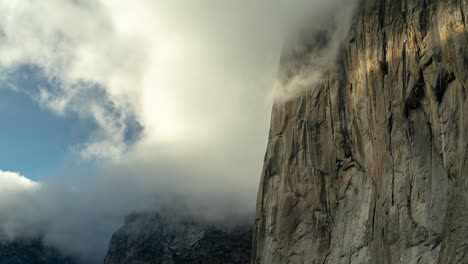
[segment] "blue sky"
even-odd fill
[[[6,87],[6,83],[0,83],[0,121],[2,125],[0,131],[0,170],[19,172],[32,180],[39,180],[53,170],[62,168],[67,159],[71,154],[70,148],[85,142],[96,126],[92,120],[79,119],[71,113],[65,116],[58,116],[51,111],[42,107],[25,92],[16,92]],[[48,84],[34,69],[22,68],[15,74],[17,78],[12,78],[13,84],[19,89],[25,91],[35,91],[38,85]]]

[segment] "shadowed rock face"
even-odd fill
[[[53,248],[46,246],[39,240],[34,240],[32,241],[24,241],[4,242],[0,242],[0,264],[74,264],[75,262],[70,258],[65,257],[57,250]]]
[[[321,83],[313,85],[298,98],[274,105],[264,168],[258,196],[252,258],[253,263],[271,264],[294,263],[327,263],[332,264],[385,263],[468,263],[468,74],[468,36],[467,32],[468,0],[362,0],[346,42],[334,68],[329,71]],[[282,71],[288,72],[291,58],[301,58],[295,54],[285,54]]]
[[[230,264],[244,264],[249,262],[251,249],[251,241],[252,231],[251,227],[241,227],[230,230],[225,230],[186,219],[181,220],[177,217],[162,217],[156,214],[133,214],[127,218],[124,226],[113,235],[105,261],[106,264],[115,264],[119,263],[134,264],[215,264],[223,263]]]

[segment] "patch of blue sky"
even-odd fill
[[[49,109],[40,106],[36,99],[41,89],[46,89],[52,94],[61,92],[59,79],[47,78],[43,73],[41,69],[33,65],[22,65],[8,73],[7,81],[0,84],[0,140],[0,170],[5,170],[19,172],[29,178],[37,180],[53,171],[62,170],[63,166],[74,167],[73,160],[76,158],[71,151],[74,147],[84,145],[96,130],[98,126],[91,116],[85,117],[79,116],[72,111],[67,111],[65,115],[57,115]],[[75,99],[73,103],[78,104],[85,104],[92,101],[98,104],[117,119],[123,114],[119,112],[108,98],[103,88],[96,85],[82,83],[76,85],[86,85],[91,89],[84,89]],[[132,113],[126,113],[126,118],[121,125],[125,127],[124,142],[130,146],[140,138],[143,128]],[[80,160],[80,166],[93,166],[92,160],[86,165]]]
[[[39,86],[50,86],[54,84],[41,75],[38,70],[33,67],[19,67],[16,71],[10,74],[9,83],[0,83],[0,169],[5,170],[19,172],[29,178],[37,180],[52,170],[60,169],[70,154],[70,147],[85,143],[89,136],[96,128],[96,123],[91,119],[83,119],[72,113],[62,116],[58,116],[51,111],[42,107],[31,97]],[[11,85],[18,87],[17,91],[11,90]]]

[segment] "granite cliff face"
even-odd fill
[[[197,221],[192,221],[188,217],[172,216],[162,216],[152,213],[141,213],[128,216],[123,227],[113,235],[105,261],[106,264],[116,264],[120,263],[133,264],[217,264],[244,264],[249,262],[251,249],[252,228],[245,226],[227,230]]]
[[[261,264],[306,263],[353,263],[427,263],[431,264],[468,263],[468,134],[468,41],[467,26],[468,0],[363,0],[360,4],[349,34],[334,68],[329,71],[322,82],[312,86],[300,96],[292,100],[274,105],[265,164],[258,196],[252,262]],[[306,68],[305,54],[284,54],[281,72],[286,76],[301,67]]]

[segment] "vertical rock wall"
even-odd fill
[[[468,0],[362,0],[351,30],[335,68],[329,72],[322,83],[311,88],[298,98],[274,105],[263,174],[259,190],[252,262],[265,264],[304,263],[380,263],[468,263],[468,87],[468,35],[467,30]],[[285,56],[283,61],[301,59],[297,56]]]

